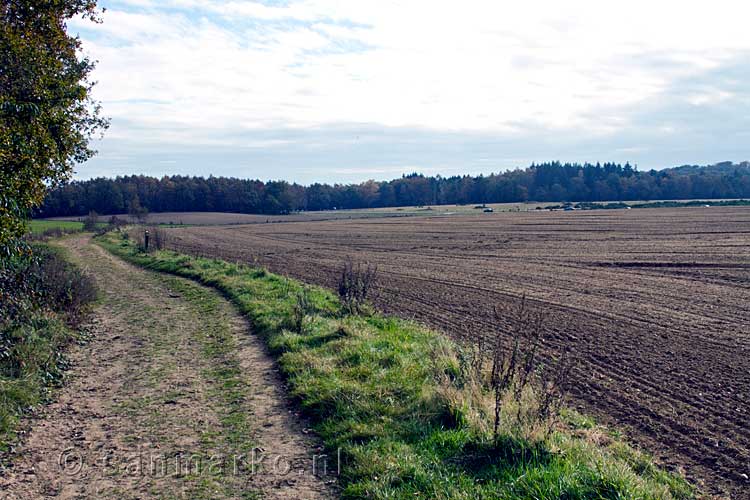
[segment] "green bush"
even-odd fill
[[[84,274],[64,258],[58,250],[46,245],[37,244],[32,246],[29,254],[11,259],[0,264],[0,295],[3,299],[0,305],[0,327],[9,322],[26,322],[25,315],[37,313],[44,310],[59,314],[69,325],[76,326],[80,321],[87,305],[96,299],[96,287],[92,278]]]

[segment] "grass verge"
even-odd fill
[[[16,438],[19,419],[38,405],[48,400],[54,388],[59,385],[69,364],[65,355],[66,347],[73,342],[86,340],[86,334],[80,330],[80,322],[96,294],[94,284],[81,274],[80,270],[67,261],[62,249],[38,243],[33,246],[33,257],[18,258],[0,265],[0,376],[0,453],[9,451]]]
[[[76,221],[50,220],[44,219],[34,219],[29,222],[29,231],[33,234],[41,234],[48,230],[53,230],[58,229],[69,232],[80,231],[83,229],[83,223]]]
[[[338,299],[327,290],[311,287],[260,269],[211,259],[189,257],[166,250],[144,255],[131,242],[114,233],[99,238],[100,245],[130,262],[151,269],[190,278],[220,290],[240,308],[276,357],[293,395],[315,423],[315,429],[331,453],[341,452],[340,481],[344,498],[528,499],[673,499],[692,498],[695,492],[683,479],[659,469],[648,456],[628,446],[580,415],[565,411],[554,432],[535,439],[507,430],[496,441],[476,417],[483,418],[481,406],[461,387],[451,385],[458,368],[456,346],[443,336],[408,321],[378,315],[356,316],[342,314]],[[305,293],[310,305],[301,328],[294,317],[298,294]]]
[[[9,451],[10,444],[14,442],[19,418],[36,406],[48,399],[54,387],[59,385],[64,370],[67,366],[67,360],[63,354],[66,346],[78,338],[76,332],[66,326],[60,319],[44,314],[31,316],[24,324],[17,324],[3,331],[3,340],[13,344],[12,353],[8,348],[7,360],[0,371],[0,452]],[[11,356],[24,361],[13,367],[15,363],[10,360]]]

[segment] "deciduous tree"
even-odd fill
[[[95,153],[89,146],[90,137],[107,127],[108,122],[100,116],[100,106],[90,97],[93,83],[89,80],[94,62],[80,54],[81,40],[67,33],[67,21],[78,15],[99,23],[96,0],[4,0],[0,6],[0,252],[4,259],[20,250],[19,237],[23,234],[30,211],[42,203],[46,189],[69,178],[74,165],[90,158]]]

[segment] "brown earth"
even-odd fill
[[[460,205],[441,205],[437,206],[388,207],[369,209],[356,209],[313,211],[304,211],[283,215],[271,215],[217,212],[150,212],[145,220],[146,224],[184,225],[222,225],[255,224],[282,222],[302,222],[350,219],[365,219],[414,216],[438,216],[477,213],[481,211],[482,206]],[[496,211],[519,211],[533,209],[550,204],[528,203],[499,203],[486,205]],[[78,221],[82,223],[87,216],[60,216],[50,218],[45,220]],[[139,222],[137,218],[125,213],[113,215],[120,219],[133,223]],[[105,223],[110,219],[112,215],[98,215],[98,221]]]
[[[750,285],[750,209],[742,207],[715,207],[574,212],[535,212],[423,218],[335,221],[171,229],[172,244],[179,250],[264,265],[272,271],[333,288],[343,261],[348,257],[377,264],[380,273],[377,305],[387,312],[421,321],[461,339],[503,333],[493,320],[492,306],[527,296],[535,306],[549,312],[547,356],[571,347],[580,360],[572,389],[574,404],[627,432],[668,467],[679,468],[712,493],[750,499]]]
[[[52,404],[28,424],[31,430],[0,479],[0,498],[98,498],[237,498],[319,499],[334,497],[332,478],[313,475],[312,458],[322,452],[285,399],[283,386],[273,361],[238,312],[215,292],[182,279],[158,275],[127,265],[91,243],[89,237],[79,236],[63,241],[73,258],[97,279],[103,296],[92,321],[96,335],[90,343],[76,348],[72,354],[74,365],[69,381]]]
[[[385,210],[380,211],[372,210],[352,210],[313,212],[302,212],[285,215],[266,215],[216,212],[172,212],[150,213],[146,219],[146,224],[184,225],[223,225],[256,224],[283,222],[321,221],[347,219],[364,219],[394,217],[401,217],[417,215],[434,214],[433,210],[422,208],[415,208],[407,211]],[[51,218],[46,220],[78,221],[83,223],[85,216],[65,216]],[[138,222],[136,218],[126,214],[115,214],[118,219],[134,223]],[[113,216],[109,215],[99,215],[97,221],[105,223]]]

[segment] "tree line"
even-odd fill
[[[629,164],[606,163],[588,164],[550,162],[532,165],[528,168],[487,175],[440,177],[414,173],[389,181],[368,181],[357,184],[328,184],[316,183],[306,186],[279,180],[265,181],[222,177],[166,176],[159,178],[139,175],[68,182],[50,191],[36,216],[42,217],[65,216],[81,216],[93,211],[102,214],[138,213],[143,211],[160,212],[208,211],[266,214],[283,214],[303,210],[351,209],[400,206],[425,206],[443,204],[469,204],[535,201],[542,202],[570,202],[701,198],[705,199],[750,197],[750,163],[733,164],[728,162],[706,167],[689,166],[643,172]]]

